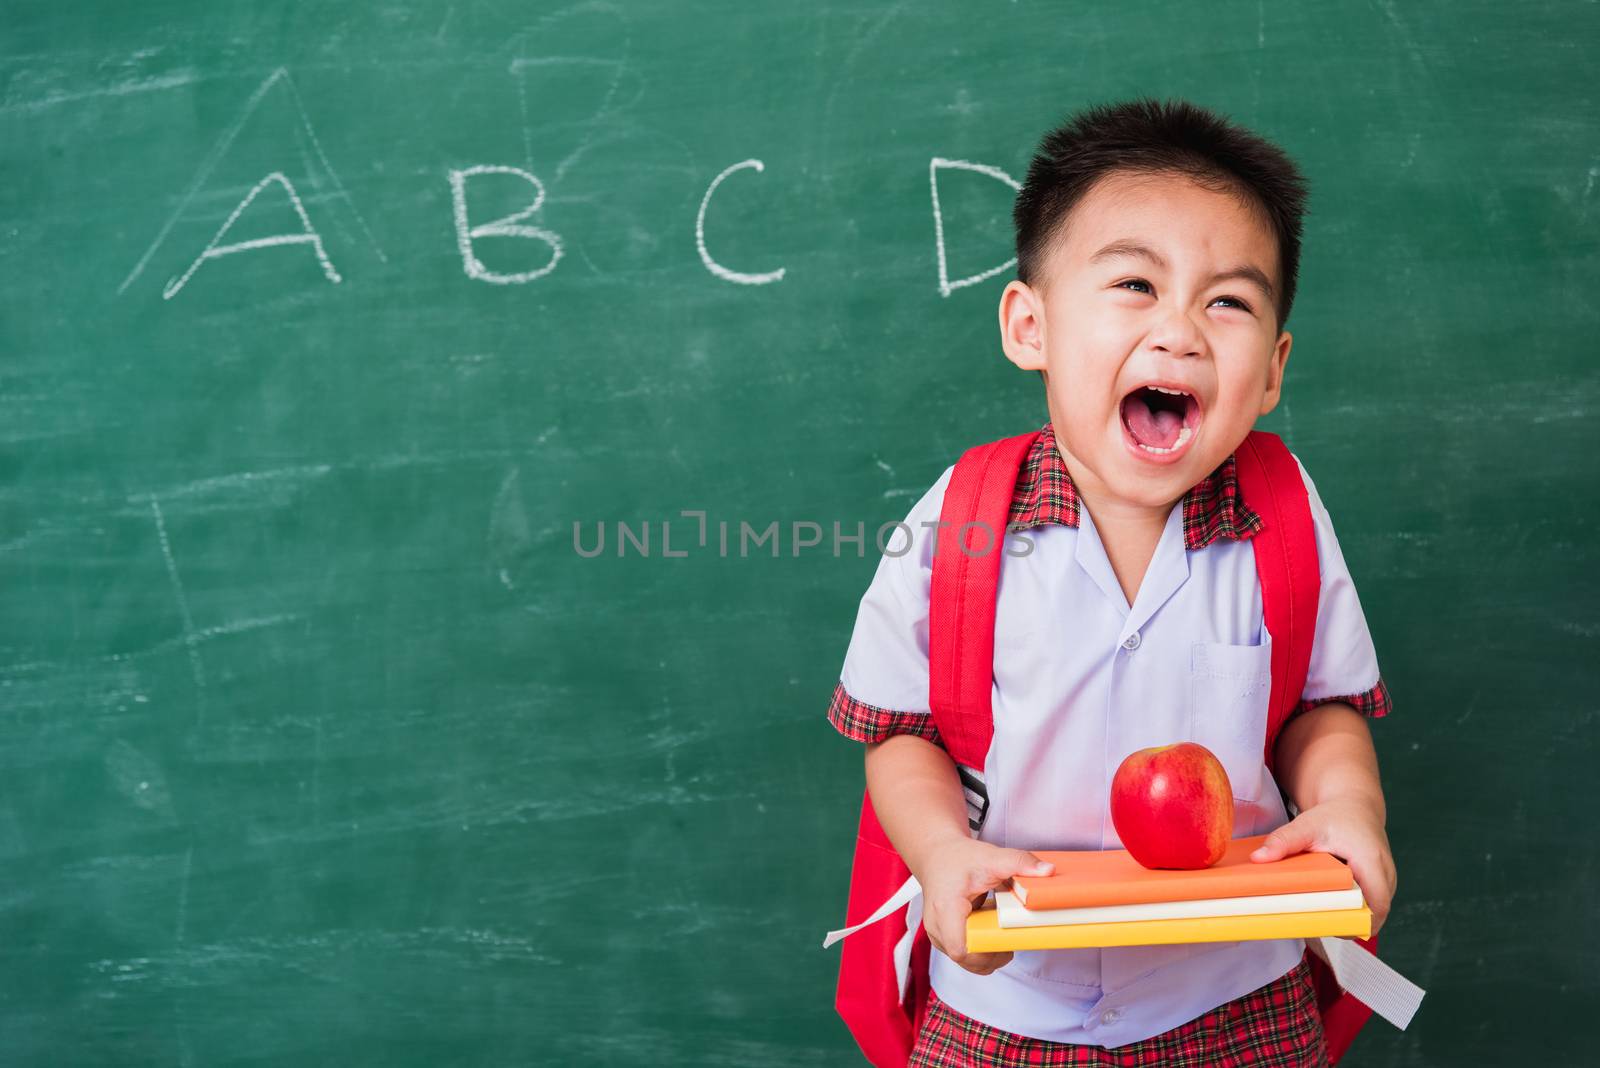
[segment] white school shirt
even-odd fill
[[[1052,523],[1009,534],[999,582],[992,690],[994,734],[982,772],[990,801],[978,840],[1017,849],[1121,849],[1107,805],[1111,777],[1125,756],[1138,749],[1192,739],[1217,754],[1235,791],[1235,838],[1270,832],[1288,821],[1284,802],[1263,758],[1270,680],[1270,637],[1264,629],[1261,593],[1250,540],[1217,539],[1201,550],[1185,549],[1182,502],[1174,506],[1132,606],[1126,602],[1087,507],[1078,506],[1078,527]],[[986,977],[969,973],[933,946],[930,958],[930,986],[955,1011],[1003,1030],[1040,1039],[1112,1048],[1156,1036],[1281,977],[1302,959],[1303,938],[1185,945],[1018,951],[1007,965]],[[933,533],[953,465],[914,506],[892,538],[862,600],[841,674],[840,689],[859,715],[928,714],[927,628]],[[1388,708],[1370,633],[1324,506],[1301,466],[1310,499],[1321,571],[1320,599],[1305,699],[1361,694],[1363,711],[1382,716]],[[1048,423],[1033,454],[1067,478]],[[1033,542],[1028,556],[1018,554],[1023,535]]]

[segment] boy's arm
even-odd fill
[[[1298,714],[1283,727],[1275,744],[1276,778],[1301,813],[1273,832],[1251,857],[1252,861],[1269,861],[1304,851],[1328,852],[1347,861],[1372,913],[1372,935],[1376,935],[1388,915],[1397,883],[1397,874],[1385,829],[1386,807],[1380,784],[1376,755],[1365,717],[1349,704],[1332,701]]]
[[[1333,798],[1353,798],[1370,807],[1380,827],[1386,823],[1386,808],[1380,784],[1376,753],[1365,717],[1347,703],[1332,700],[1291,718],[1283,727],[1275,744],[1276,780],[1301,812]]]
[[[1030,853],[981,842],[970,836],[965,797],[953,761],[943,749],[922,737],[903,733],[866,746],[866,784],[874,811],[887,837],[921,884],[923,895],[923,924],[931,942],[960,966],[978,974],[989,974],[1012,960],[1012,953],[967,953],[965,940],[966,922],[975,901],[1016,874],[1049,875],[1054,867]]]
[[[865,761],[866,784],[873,808],[885,833],[911,871],[921,880],[929,854],[942,844],[969,837],[966,803],[954,762],[944,750],[922,738],[906,734],[866,745]]]
[[[932,943],[959,965],[982,975],[1010,961],[1011,954],[966,954],[965,927],[974,900],[1014,874],[1048,874],[1051,868],[1027,853],[978,841],[969,834],[966,797],[952,759],[943,748],[929,705],[928,622],[931,592],[932,538],[927,535],[942,511],[943,495],[955,468],[951,465],[911,510],[903,525],[909,538],[902,542],[897,531],[861,601],[845,662],[828,711],[828,719],[842,735],[866,744],[867,787],[872,807],[887,837],[920,883],[923,893],[922,923]]]

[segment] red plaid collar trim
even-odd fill
[[[1053,523],[1078,528],[1081,502],[1057,446],[1052,424],[1047,421],[1020,469],[1010,511],[1009,526],[1013,531]],[[1246,540],[1262,528],[1262,519],[1244,503],[1238,487],[1235,458],[1231,453],[1216,470],[1188,491],[1182,499],[1185,548],[1192,551],[1204,548],[1218,539]]]

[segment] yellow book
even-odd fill
[[[979,952],[1217,942],[1331,936],[1371,937],[1371,907],[1325,911],[1001,928],[998,922],[998,910],[991,904],[970,914],[967,926],[968,951]]]

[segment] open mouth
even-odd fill
[[[1122,425],[1134,450],[1153,459],[1173,459],[1186,450],[1200,423],[1200,404],[1194,395],[1179,388],[1153,384],[1137,388],[1123,398],[1120,408]]]

